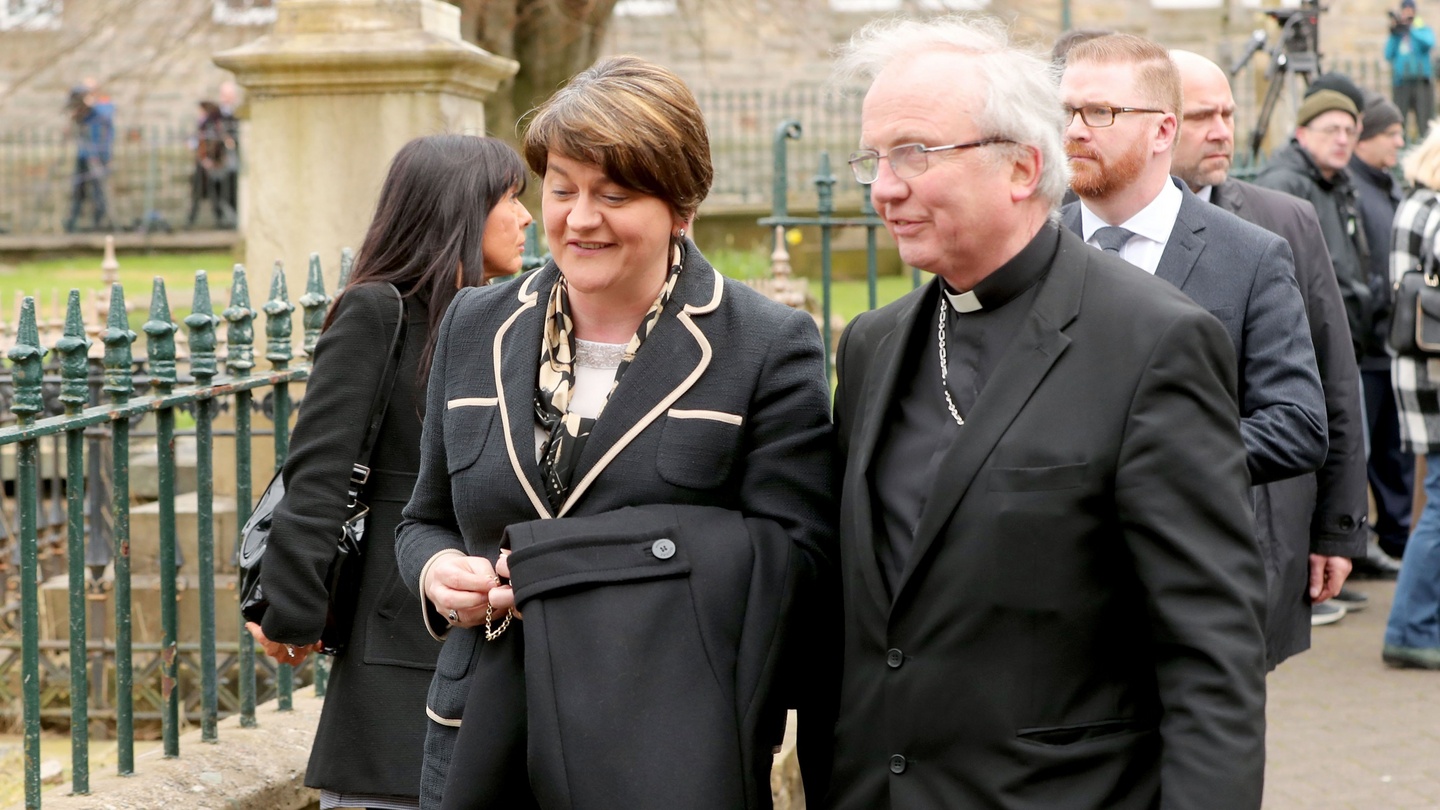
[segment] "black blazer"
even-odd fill
[[[813,580],[831,553],[832,535],[829,402],[818,331],[809,315],[770,301],[741,283],[725,279],[689,244],[685,264],[669,305],[609,399],[579,460],[573,489],[561,510],[551,511],[536,463],[533,406],[545,303],[560,274],[554,264],[500,286],[461,291],[441,327],[430,384],[420,477],[396,539],[402,577],[416,595],[424,568],[441,551],[452,549],[496,559],[506,527],[537,519],[595,516],[628,506],[655,504],[715,506],[772,524],[798,551],[803,580]],[[508,784],[522,802],[529,799],[523,690],[526,639],[523,620],[495,642],[484,642],[476,629],[449,631],[427,699],[431,720],[421,798],[429,807],[441,790],[473,677],[482,679],[485,694],[518,696],[480,706],[482,722],[495,726],[494,755],[482,763],[465,762],[479,783]],[[446,623],[422,597],[425,619],[438,633]],[[686,762],[684,750],[665,766],[697,772],[703,763]],[[597,617],[596,634],[625,616]]]
[[[369,506],[359,602],[348,649],[335,658],[331,682],[312,749],[305,784],[338,792],[417,796],[424,737],[423,699],[440,647],[413,618],[413,599],[400,581],[394,559],[394,530],[419,468],[421,424],[417,372],[429,325],[425,306],[411,298],[405,346],[386,413],[373,453],[372,478],[364,497]],[[302,645],[320,639],[326,614],[325,576],[333,556],[340,523],[348,515],[346,486],[364,436],[365,423],[397,322],[398,306],[389,285],[363,285],[350,289],[338,300],[335,320],[319,339],[284,469],[286,496],[277,507],[261,580],[271,604],[262,623],[268,639]]]
[[[1012,810],[1149,810],[1156,807],[1252,810],[1260,806],[1264,753],[1263,570],[1255,545],[1235,394],[1235,354],[1221,324],[1172,287],[1066,233],[1027,320],[977,400],[929,492],[907,568],[888,595],[875,553],[871,466],[913,330],[931,330],[937,301],[935,283],[851,322],[839,345],[836,426],[844,470],[840,522],[846,643],[828,807],[838,810],[985,808]]]
[[[1270,668],[1310,647],[1309,553],[1355,557],[1364,555],[1367,487],[1359,377],[1344,303],[1314,208],[1308,201],[1232,178],[1212,189],[1211,203],[1286,239],[1295,254],[1295,276],[1306,308],[1308,325],[1324,393],[1328,433],[1328,451],[1323,465],[1313,474],[1271,483],[1255,495],[1257,538],[1266,557],[1269,584],[1266,616],[1267,664]]]
[[[1326,408],[1303,302],[1295,279],[1293,258],[1288,244],[1276,235],[1202,201],[1172,177],[1183,195],[1181,208],[1154,275],[1170,283],[1223,322],[1238,359],[1238,396],[1251,483],[1265,483],[1311,472],[1323,463],[1327,451]],[[1063,221],[1073,232],[1080,233],[1081,215],[1078,202],[1062,210]]]

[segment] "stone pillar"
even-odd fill
[[[284,260],[289,290],[304,290],[308,255],[315,250],[323,257],[327,291],[335,292],[341,247],[359,247],[391,157],[407,141],[415,136],[452,132],[484,134],[484,102],[519,65],[460,40],[459,9],[440,0],[276,0],[277,20],[270,34],[244,46],[215,54],[214,63],[232,72],[247,92],[241,132],[242,160],[240,219],[246,267],[264,290],[275,259]]]

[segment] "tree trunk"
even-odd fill
[[[495,54],[515,59],[521,64],[518,74],[487,103],[487,133],[518,146],[520,134],[516,124],[522,116],[542,102],[574,74],[591,65],[597,58],[616,0],[450,0],[462,9],[462,36]]]

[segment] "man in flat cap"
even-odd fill
[[[1307,200],[1314,205],[1344,300],[1356,359],[1365,356],[1365,341],[1373,330],[1374,295],[1367,284],[1369,252],[1365,231],[1360,219],[1356,190],[1347,169],[1360,133],[1359,107],[1345,94],[1325,88],[1307,96],[1299,109],[1295,134],[1289,144],[1277,150],[1254,183]]]

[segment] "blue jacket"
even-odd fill
[[[1406,33],[1391,33],[1385,47],[1385,58],[1392,64],[1392,78],[1395,85],[1409,79],[1432,78],[1432,70],[1430,52],[1435,43],[1435,35],[1433,30],[1416,18]]]
[[[111,102],[98,102],[91,107],[89,112],[77,125],[78,158],[83,159],[96,158],[107,165],[111,160],[114,135],[114,108]]]

